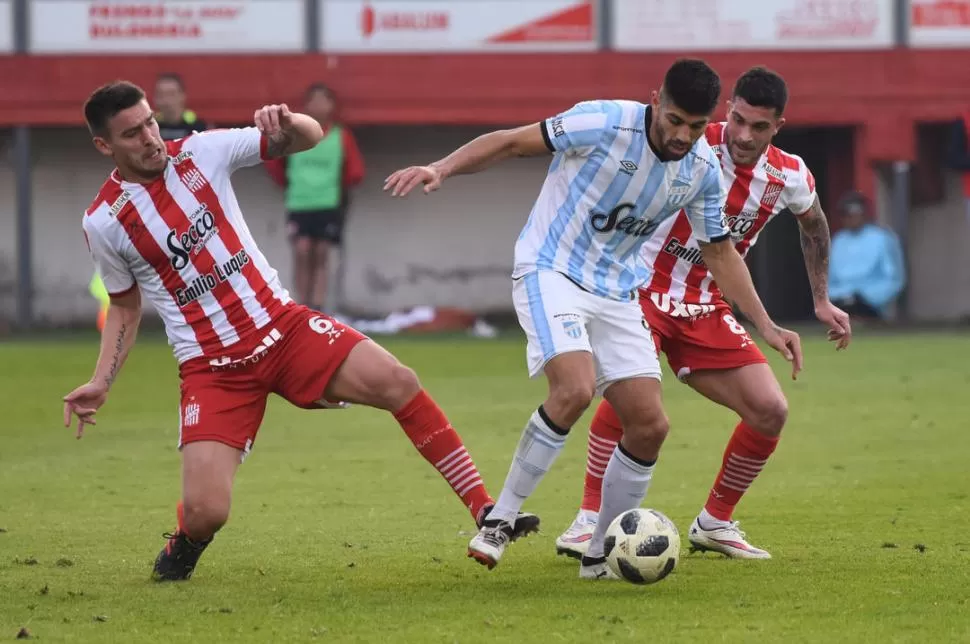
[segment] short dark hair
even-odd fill
[[[781,116],[785,110],[788,96],[787,85],[784,79],[777,73],[759,65],[748,70],[737,79],[733,92],[733,96],[742,99],[749,104],[755,107],[773,108],[777,116]]]
[[[172,81],[176,83],[180,89],[184,91],[185,87],[183,80],[181,75],[175,72],[164,72],[159,74],[156,78],[156,84],[160,81],[167,80]]]
[[[304,100],[307,101],[315,94],[320,93],[322,94],[335,103],[337,98],[333,89],[325,83],[317,82],[308,86],[304,94]]]
[[[678,59],[666,72],[663,84],[664,96],[680,109],[692,115],[710,115],[716,107],[720,96],[721,88],[720,78],[714,69],[701,59]]]
[[[96,89],[87,100],[84,105],[84,114],[87,125],[91,133],[96,136],[106,136],[108,121],[120,112],[136,105],[145,99],[145,93],[139,86],[127,81],[119,80],[104,85]]]
[[[863,215],[867,215],[870,209],[870,204],[868,198],[861,192],[857,190],[848,190],[839,200],[837,206],[837,210],[844,215],[857,212],[861,210]]]

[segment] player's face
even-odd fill
[[[679,160],[686,156],[695,143],[703,134],[710,120],[709,116],[689,114],[661,96],[654,93],[653,105],[655,117],[651,124],[651,137],[664,155],[665,160]]]
[[[728,101],[728,109],[725,139],[728,145],[730,155],[735,164],[748,165],[755,163],[761,156],[784,123],[784,119],[779,117],[772,107],[754,107],[741,98],[736,98],[732,101]]]
[[[95,137],[94,142],[100,152],[113,158],[122,175],[149,181],[158,177],[165,169],[168,159],[164,142],[160,135],[158,125],[147,102],[143,100],[139,104],[118,113],[108,122],[108,132],[106,137]]]

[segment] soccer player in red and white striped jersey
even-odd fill
[[[741,417],[725,450],[722,465],[705,506],[692,525],[687,536],[695,549],[716,551],[736,558],[770,558],[768,551],[750,545],[732,517],[735,507],[763,468],[775,448],[787,416],[787,401],[765,358],[744,327],[734,317],[703,260],[685,212],[662,223],[662,229],[644,245],[642,256],[653,269],[650,281],[640,292],[640,304],[658,350],[663,351],[677,377],[711,400],[735,411]],[[744,256],[767,224],[781,213],[794,215],[800,227],[802,248],[818,319],[829,328],[829,336],[842,350],[851,340],[849,316],[828,301],[827,276],[830,239],[826,218],[820,206],[812,173],[800,157],[786,153],[770,143],[783,124],[788,91],[784,80],[772,71],[757,66],[744,73],[735,84],[726,122],[710,124],[705,135],[720,160],[728,191],[723,211],[738,252]],[[605,467],[623,431],[613,408],[604,400],[595,413],[589,438],[584,494],[580,512],[570,528],[556,540],[558,553],[581,558],[597,520]]]
[[[179,442],[183,466],[183,491],[177,514],[179,524],[155,562],[153,577],[158,580],[189,579],[201,554],[228,518],[231,490],[236,470],[255,442],[270,392],[301,408],[316,409],[357,403],[390,411],[417,449],[443,476],[479,525],[494,503],[458,434],[411,370],[366,336],[330,317],[293,302],[253,238],[234,194],[230,177],[237,169],[314,147],[322,138],[321,126],[309,116],[290,112],[286,105],[268,105],[254,112],[254,126],[197,133],[175,141],[162,141],[158,125],[141,88],[121,80],[96,89],[85,105],[85,117],[97,149],[117,165],[84,215],[82,225],[93,259],[111,297],[100,352],[92,379],[63,398],[65,426],[78,416],[78,439],[103,403],[134,342],[141,315],[143,293],[161,315],[178,364],[181,383]],[[537,529],[539,518],[522,512],[514,525],[517,537]]]

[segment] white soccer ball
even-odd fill
[[[680,547],[680,536],[677,527],[667,516],[657,510],[638,508],[627,511],[616,518],[607,529],[605,541],[605,552],[607,565],[620,578],[635,584],[650,584],[662,580],[674,570],[679,559]]]

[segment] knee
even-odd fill
[[[385,369],[380,383],[375,383],[374,394],[376,398],[375,406],[393,412],[403,407],[414,398],[421,389],[421,384],[415,372],[405,365],[396,362]]]
[[[662,409],[645,409],[635,416],[633,421],[624,424],[623,441],[627,448],[636,455],[648,460],[655,458],[667,436],[670,428],[669,420]]]
[[[221,498],[211,495],[198,498],[186,498],[183,503],[183,528],[190,538],[197,540],[205,540],[217,532],[228,520],[230,509],[230,502],[228,498]]]
[[[590,405],[595,395],[595,384],[591,382],[586,382],[580,379],[576,379],[568,382],[559,383],[550,390],[549,405],[554,411],[546,410],[554,416],[553,420],[565,423],[567,427],[575,423]]]
[[[762,400],[752,407],[746,418],[744,418],[745,422],[760,433],[772,437],[780,435],[788,416],[788,406],[787,401],[783,395],[779,395]]]

